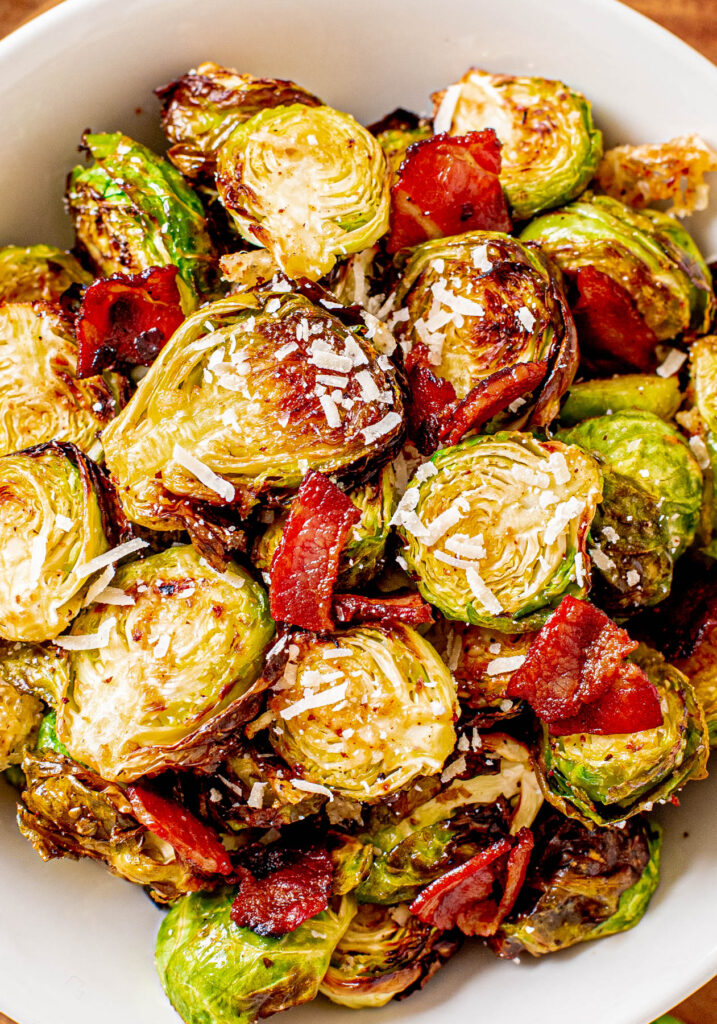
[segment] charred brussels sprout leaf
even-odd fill
[[[73,284],[89,285],[93,278],[69,252],[50,246],[40,244],[26,247],[14,246],[0,247],[0,301],[27,303],[37,301],[52,303],[58,302],[66,290]]]
[[[654,651],[641,646],[633,657],[657,689],[663,706],[663,722],[660,727],[626,735],[596,735],[578,734],[559,737],[550,736],[545,726],[539,765],[539,775],[546,799],[566,815],[577,818],[587,824],[614,824],[630,817],[660,800],[667,799],[689,780],[704,778],[709,745],[704,714],[686,677]]]
[[[220,196],[241,235],[249,241],[267,248],[290,277],[307,277],[315,281],[330,271],[338,256],[356,252],[375,243],[388,229],[389,203],[389,178],[385,155],[376,139],[350,116],[325,106],[311,107],[295,104],[263,111],[237,128],[218,152],[216,181]]]
[[[230,916],[234,894],[232,890],[220,895],[193,894],[180,899],[165,917],[157,937],[156,963],[162,984],[172,1005],[187,1024],[252,1024],[261,1018],[313,999],[328,968],[332,953],[355,913],[355,904],[347,897],[343,897],[337,909],[324,911],[280,938],[264,937],[234,924]]]
[[[70,680],[58,713],[58,732],[72,756],[111,781],[128,781],[179,764],[197,764],[211,757],[215,747],[256,709],[263,652],[273,633],[266,594],[243,570],[232,564],[225,575],[216,572],[189,546],[181,546],[121,567],[112,584],[133,599],[132,605],[114,606],[97,603],[76,618],[72,633],[62,639],[70,651]]]
[[[71,320],[51,305],[39,302],[17,303],[0,304],[0,399],[3,411],[0,420],[0,454],[14,452],[32,445],[52,440],[73,442],[82,450],[97,457],[101,450],[97,434],[113,417],[118,406],[118,378],[113,375],[92,377],[82,380],[76,379],[77,345]]]
[[[0,641],[0,680],[22,693],[32,693],[51,706],[56,706],[61,697],[68,680],[68,658],[67,653],[49,644],[8,642]]]
[[[0,772],[11,766],[20,764],[25,750],[33,745],[42,723],[43,706],[39,698],[28,689],[28,684],[18,671],[25,659],[18,657],[14,649],[17,645],[9,645],[0,651]]]
[[[708,536],[711,528],[712,539],[706,550],[713,558],[717,556],[717,351],[717,336],[710,335],[693,342],[690,353],[691,395],[698,414],[698,430],[690,440],[690,445],[705,474],[705,510],[708,519],[704,531]]]
[[[518,77],[491,74],[477,69],[470,69],[459,82],[433,97],[437,105],[434,127],[436,131],[449,130],[454,136],[488,127],[495,130],[502,144],[501,159],[501,181],[516,218],[523,219],[572,199],[581,193],[593,176],[602,155],[602,135],[593,125],[590,103],[584,97],[561,82],[535,77]]]
[[[70,175],[67,194],[68,205],[74,224],[78,242],[88,254],[98,272],[106,276],[115,273],[137,273],[154,266],[177,265],[184,287],[184,299],[188,308],[196,304],[198,297],[213,290],[214,255],[205,220],[201,201],[175,168],[141,144],[120,133],[102,134],[85,134],[83,142],[93,162],[88,168],[77,166]]]
[[[518,902],[491,945],[500,956],[512,958],[523,952],[538,956],[587,941],[627,930],[639,923],[659,882],[661,835],[659,827],[641,818],[633,818],[621,828],[586,829],[583,825],[553,813],[542,820],[535,831],[536,845]]]
[[[363,337],[300,295],[284,294],[277,296],[238,295],[205,307],[188,319],[169,341],[114,426],[102,436],[107,462],[117,483],[124,509],[132,520],[154,529],[181,528],[192,502],[251,504],[258,492],[299,486],[308,469],[344,474],[350,470],[367,475],[396,449],[403,437],[403,403],[396,374]],[[343,398],[331,398],[332,378],[344,381]],[[202,465],[188,469],[186,452]]]
[[[155,91],[162,104],[162,126],[171,144],[168,155],[177,168],[189,179],[211,177],[215,169],[217,152],[237,127],[265,109],[294,104],[317,106],[321,103],[319,99],[291,81],[259,78],[222,67],[212,62],[205,62],[178,79]]]
[[[275,720],[268,736],[275,749],[299,776],[343,795],[371,803],[401,787],[420,775],[438,772],[454,746],[455,691],[448,670],[433,648],[412,627],[355,627],[326,640],[295,639],[293,657],[284,673],[284,680],[268,703]]]
[[[405,543],[404,556],[411,571],[417,575],[420,593],[447,617],[512,633],[537,629],[566,593],[584,596],[589,578],[583,561],[587,534],[602,492],[601,476],[596,462],[577,447],[551,441],[541,442],[526,433],[504,432],[489,436],[473,437],[452,448],[443,449],[416,473],[393,518]]]
[[[103,528],[102,515],[89,464],[78,450],[70,446],[50,443],[0,458],[0,634],[7,640],[39,641],[54,638],[66,628],[81,609],[90,575],[83,567],[109,548]]]
[[[355,1009],[384,1006],[395,996],[402,997],[423,986],[460,946],[460,938],[453,933],[445,933],[413,916],[405,905],[389,908],[368,904],[359,905],[357,913],[332,954],[330,965],[319,990],[335,1003]]]
[[[665,378],[648,374],[626,374],[607,379],[596,379],[573,384],[560,411],[559,421],[562,427],[571,427],[587,419],[629,409],[640,410],[651,413],[666,421],[672,420],[682,401],[678,379],[674,376]]]

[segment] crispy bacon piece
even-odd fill
[[[185,320],[176,281],[178,271],[176,266],[153,267],[137,275],[116,274],[106,279],[97,280],[85,290],[77,323],[78,350],[77,377],[94,376],[106,369],[124,369],[135,366],[149,366],[177,328]]]
[[[173,847],[179,856],[207,875],[229,875],[234,871],[231,862],[215,831],[201,822],[182,806],[166,799],[146,788],[130,784],[126,791],[126,795],[139,822]]]
[[[312,470],[305,477],[293,502],[281,540],[273,559],[271,567],[270,602],[272,616],[277,621],[316,631],[331,630],[334,624],[331,614],[333,591],[338,574],[339,558],[350,529],[360,520],[360,513],[347,495],[321,473]]]
[[[455,389],[450,381],[438,377],[428,368],[419,364],[415,364],[410,367],[408,375],[411,397],[408,414],[409,436],[423,455],[431,454],[437,447],[441,416],[447,408],[454,408],[456,401]]]
[[[417,625],[433,622],[433,615],[431,606],[421,598],[418,593],[408,593],[389,597],[368,597],[356,594],[334,594],[333,605],[333,616],[338,623],[361,622],[378,622],[388,625],[396,623],[404,623],[410,625]]]
[[[573,309],[580,345],[600,363],[645,371],[652,369],[656,363],[655,350],[657,339],[637,310],[630,296],[620,285],[607,275],[593,267],[587,266],[579,269],[575,277],[579,298]]]
[[[513,840],[502,839],[494,843],[459,867],[448,872],[425,888],[410,904],[410,911],[425,923],[445,930],[457,927],[466,935],[487,937],[493,935],[512,908],[523,883],[534,843],[531,831],[522,827]],[[496,885],[503,891],[498,901],[495,897]]]
[[[501,144],[492,128],[453,137],[443,133],[411,145],[400,168],[398,178],[391,190],[391,217],[387,248],[393,254],[404,247],[415,245],[428,239],[460,234],[474,230],[511,231],[511,221],[499,178]]]
[[[654,727],[662,723],[662,714],[656,689],[640,667],[624,660],[638,645],[598,608],[567,595],[536,636],[522,665],[511,677],[506,690],[508,696],[526,699],[540,719],[551,724],[551,731],[561,734],[576,732],[607,733],[631,732]]]
[[[333,863],[328,851],[318,848],[310,848],[297,863],[280,869],[258,880],[249,870],[243,869],[241,880],[231,910],[231,918],[237,926],[249,928],[261,936],[279,936],[295,930],[305,921],[326,909],[331,892],[333,875]]]
[[[439,440],[448,445],[456,445],[471,428],[481,426],[512,403],[537,387],[545,377],[547,372],[547,361],[520,363],[500,369],[479,382],[455,408],[446,407],[440,419],[441,424],[438,431]]]

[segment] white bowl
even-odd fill
[[[0,43],[0,100],[3,146],[0,162],[0,243],[71,243],[71,232],[61,204],[65,175],[76,159],[82,129],[123,130],[149,144],[161,145],[154,88],[207,58],[254,73],[294,78],[337,106],[368,122],[399,105],[427,111],[430,92],[455,80],[472,64],[492,70],[561,78],[588,94],[608,141],[659,141],[694,130],[717,143],[717,69],[671,35],[612,0],[258,0],[69,0]],[[443,1024],[459,1019],[511,1024],[528,1017],[533,1024],[552,1024],[557,1019],[584,1024],[645,1024],[717,972],[717,779],[687,786],[680,808],[662,808],[660,816],[666,828],[663,880],[643,922],[633,931],[540,960],[506,964],[472,943],[417,996],[362,1016],[365,1021]],[[0,827],[3,833],[0,878],[0,1008],[24,1024],[178,1024],[153,971],[153,941],[161,914],[141,891],[87,862],[42,862],[17,833],[13,820],[13,794],[6,788],[0,792]],[[291,1013],[293,1024],[321,1019],[321,1024],[361,1024],[355,1014],[322,1001]],[[702,214],[690,223],[706,253],[717,252],[717,217]]]

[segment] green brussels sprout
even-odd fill
[[[372,246],[387,230],[389,215],[389,175],[385,156],[377,140],[350,116],[326,106],[311,107],[296,104],[264,110],[238,127],[218,151],[216,181],[221,199],[243,239],[269,249],[286,274],[292,278],[307,277],[315,281],[330,271],[338,257]]]
[[[395,996],[404,997],[424,985],[460,946],[460,938],[454,933],[445,933],[412,915],[405,904],[390,908],[369,904],[362,904],[333,952],[328,970],[320,986],[320,992],[335,1003],[355,1009],[384,1006]]]
[[[706,519],[703,530],[707,538],[712,537],[704,551],[713,558],[717,558],[717,341],[717,335],[709,335],[694,341],[690,350],[690,393],[697,416],[690,440],[690,445],[704,473],[705,481],[705,506],[703,511]]]
[[[204,307],[185,321],[166,345],[117,421],[103,435],[104,450],[128,518],[152,529],[181,529],[193,502],[225,504],[233,500],[247,510],[262,490],[297,488],[310,468],[334,474],[360,470],[365,475],[387,460],[402,439],[404,418],[401,391],[391,364],[362,337],[299,294],[236,295]]]
[[[80,614],[62,643],[70,652],[70,679],[58,708],[58,735],[73,757],[110,781],[129,781],[173,766],[201,763],[224,737],[255,711],[262,685],[256,681],[262,667],[264,650],[274,632],[265,591],[242,569],[231,563],[226,574],[217,573],[189,546],[179,546],[120,567],[112,583],[132,599],[132,604],[116,606],[97,602]]]
[[[457,711],[454,687],[448,670],[431,645],[412,628],[398,624],[392,627],[372,626],[352,628],[326,639],[316,639],[307,634],[294,636],[285,673],[268,702],[274,722],[268,734],[272,746],[297,774],[332,797],[332,792],[371,803],[409,783],[419,775],[439,772],[456,741],[453,721]]]
[[[103,275],[140,272],[154,266],[177,265],[185,309],[194,308],[200,296],[212,291],[215,271],[215,258],[200,199],[171,164],[120,132],[99,134],[85,133],[83,145],[94,162],[88,167],[77,166],[69,176],[67,192],[68,209],[73,220],[78,243],[87,253],[97,272]]]
[[[362,838],[373,844],[375,854],[369,875],[358,887],[356,895],[361,902],[389,905],[413,899],[423,887],[476,854],[492,841],[531,825],[541,807],[543,800],[527,746],[498,732],[480,736],[474,731],[473,741],[461,743],[458,752],[441,776],[419,779],[410,792],[402,791],[376,807],[372,814],[368,831]]]
[[[349,492],[352,502],[361,512],[361,518],[352,531],[341,555],[337,585],[338,590],[352,590],[373,579],[381,570],[389,531],[389,523],[396,509],[395,471],[389,463],[381,471],[377,479]],[[259,538],[254,549],[253,560],[256,567],[264,572],[269,570],[275,552],[281,540],[289,512],[278,517]]]
[[[57,730],[56,711],[51,711],[43,716],[36,738],[35,751],[48,751],[56,753],[69,760],[73,761],[66,747],[62,744],[57,735]]]
[[[0,652],[0,771],[5,771],[8,767],[20,764],[25,750],[33,746],[41,726],[43,714],[43,706],[41,700],[29,690],[24,680],[16,674],[17,659],[13,650],[14,645],[9,645]]]
[[[665,378],[649,374],[625,374],[608,379],[595,379],[572,384],[560,411],[559,422],[562,427],[571,427],[587,419],[630,409],[639,410],[651,413],[666,421],[673,419],[682,402],[682,398],[677,377],[673,376]]]
[[[622,821],[673,795],[689,780],[703,778],[709,750],[709,742],[704,713],[686,676],[666,662],[658,652],[640,645],[632,659],[642,667],[660,695],[664,718],[660,727],[626,735],[581,735],[551,736],[545,725],[538,764],[538,776],[546,799],[565,815],[577,818],[589,826],[611,824]]]
[[[109,374],[80,380],[76,378],[77,345],[71,320],[57,308],[43,302],[21,303],[0,303],[0,398],[4,412],[0,424],[0,456],[52,440],[71,442],[95,458],[99,456],[101,448],[97,434],[114,416],[119,406],[119,377]]]
[[[59,301],[65,291],[73,284],[89,285],[93,278],[70,253],[51,246],[39,244],[27,247],[15,246],[0,247],[0,302],[27,303],[37,301],[51,303]]]
[[[281,937],[265,937],[233,923],[230,916],[234,890],[215,895],[192,894],[179,899],[163,920],[157,937],[156,965],[164,989],[172,1005],[187,1024],[252,1024],[261,1018],[313,999],[328,968],[332,953],[355,913],[355,902],[344,896],[336,908],[324,911]]]
[[[91,858],[105,863],[111,872],[132,882],[147,887],[152,898],[159,902],[169,902],[209,884],[180,859],[169,844],[139,824],[121,787],[108,782],[50,747],[44,747],[39,752],[26,754],[22,763],[25,779],[17,816],[20,831],[44,860],[65,856]]]
[[[560,367],[539,404],[541,426],[557,415],[558,402],[577,370],[577,339],[557,270],[550,265],[537,246],[525,246],[516,239],[498,232],[474,231],[455,237],[431,240],[412,249],[396,291],[396,301],[405,307],[397,313],[396,335],[409,352],[409,366],[416,362],[430,365],[434,372],[452,383],[459,398],[463,398],[478,381],[507,366],[529,361],[547,361],[551,367]],[[521,416],[531,409],[523,401]]]
[[[436,132],[447,130],[455,136],[490,127],[495,130],[502,144],[500,178],[515,218],[525,219],[578,196],[592,179],[602,155],[602,134],[593,125],[591,106],[584,96],[561,82],[535,77],[517,77],[493,74],[471,68],[458,83],[432,96],[437,107],[433,125]]]
[[[687,330],[705,333],[716,310],[708,268],[685,229],[676,221],[658,211],[638,212],[607,196],[589,196],[562,209],[536,218],[521,233],[521,240],[539,242],[544,251],[569,275],[588,265],[605,274],[626,290],[644,321],[658,340],[668,340]]]
[[[0,535],[3,539],[0,549],[0,636],[9,640],[40,641],[57,637],[70,624],[82,607],[91,570],[86,571],[85,566],[109,548],[103,527],[103,516],[90,464],[76,448],[50,442],[12,455],[0,456]]]
[[[590,579],[584,554],[589,528],[602,493],[601,475],[595,460],[576,447],[556,441],[539,441],[529,434],[503,432],[490,436],[471,437],[456,446],[438,451],[415,475],[394,516],[405,545],[403,553],[410,570],[417,575],[419,592],[447,617],[508,632],[523,632],[538,628],[566,593],[584,597]]]
[[[171,144],[168,157],[187,178],[211,178],[215,169],[217,152],[237,127],[265,109],[296,104],[319,106],[322,101],[291,81],[255,77],[225,68],[212,62],[204,62],[177,80],[155,90],[162,104],[162,126]]]
[[[659,882],[661,831],[658,826],[640,817],[633,818],[620,828],[587,829],[577,822],[554,813],[545,816],[534,831],[536,846],[516,905],[490,944],[501,957],[513,958],[526,951],[536,957],[583,942],[628,930],[639,923]]]

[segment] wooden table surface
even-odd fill
[[[628,5],[658,22],[683,39],[717,64],[717,0],[629,0]],[[674,1009],[673,1013],[685,1024],[717,1024],[717,977],[712,982]],[[57,5],[61,0],[0,0],[0,38],[37,14]],[[11,1020],[0,1011],[0,1024],[15,1024]],[[572,0],[564,0],[568,5]]]

